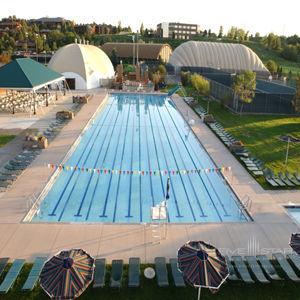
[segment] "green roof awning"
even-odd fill
[[[64,76],[61,74],[52,70],[37,62],[29,58],[20,58],[14,60],[0,68],[0,88],[22,90],[36,90],[46,85],[63,80]]]

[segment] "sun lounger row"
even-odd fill
[[[0,170],[0,191],[3,191],[10,187],[13,183],[18,177],[30,164],[40,152],[40,150],[34,150],[32,151],[24,150],[13,159],[7,162]]]
[[[276,270],[280,269],[279,268],[275,268],[271,261],[264,255],[259,255],[255,256],[245,256],[244,258],[240,256],[232,256],[230,260],[229,257],[226,257],[227,264],[229,269],[229,275],[228,280],[233,281],[241,281],[248,284],[252,284],[256,281],[265,284],[271,281],[283,280],[284,278],[280,277]],[[290,254],[285,256],[281,253],[273,253],[273,261],[280,267],[282,275],[284,273],[285,278],[295,282],[300,282],[300,278],[298,277],[297,272],[299,275],[300,269],[300,257],[295,254]]]
[[[248,284],[252,284],[256,282],[267,284],[271,282],[286,279],[296,282],[300,282],[300,279],[297,274],[300,274],[300,257],[296,254],[290,254],[285,256],[281,253],[274,253],[272,262],[265,255],[249,256],[232,256],[231,258],[225,256],[229,271],[228,281],[241,282]],[[15,259],[0,285],[0,293],[7,293],[13,285],[20,273],[25,263],[25,259]],[[43,267],[48,257],[37,257],[34,262],[30,271],[25,281],[22,286],[22,291],[31,291],[37,283]],[[136,288],[140,286],[141,269],[139,257],[133,257],[129,259],[127,279],[128,288]],[[125,281],[123,276],[124,262],[121,260],[112,260],[109,281],[109,286],[113,288],[121,288]],[[154,262],[155,266],[156,280],[159,287],[168,287],[170,284],[167,265],[165,257],[156,257]],[[103,288],[106,282],[106,278],[108,277],[105,258],[95,259],[95,270],[94,275],[93,288]],[[171,258],[169,261],[173,284],[177,287],[185,287],[186,284],[177,266],[177,258]],[[1,276],[8,264],[9,258],[0,258],[0,274]]]
[[[169,286],[169,282],[166,261],[165,257],[155,257],[155,268],[156,278],[158,286],[163,287]],[[128,274],[128,287],[140,287],[140,258],[134,257],[129,259]],[[123,283],[123,260],[113,260],[112,265],[110,277],[110,287],[117,288],[121,288]],[[95,259],[95,271],[93,287],[96,288],[103,287],[105,286],[106,268],[106,259]],[[175,286],[180,287],[184,287],[185,283],[181,274],[177,268],[177,258],[171,258],[170,261],[171,270]]]
[[[282,172],[278,172],[277,176],[273,171],[269,169],[265,169],[264,172],[265,180],[273,187],[291,187],[300,186],[300,177],[298,172],[295,172],[294,175],[292,175],[288,172],[286,171],[284,175]]]

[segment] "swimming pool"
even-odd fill
[[[226,183],[222,175],[218,172],[202,171],[216,168],[214,163],[175,107],[171,99],[163,95],[115,94],[110,95],[104,108],[97,114],[87,129],[83,132],[79,142],[74,151],[70,156],[41,203],[33,222],[93,222],[128,223],[151,222],[151,208],[165,199],[167,177],[170,177],[169,199],[167,200],[168,214],[168,221],[174,223],[217,222],[246,221],[247,217],[241,211],[239,202],[235,195]]]

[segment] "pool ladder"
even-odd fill
[[[163,240],[166,239],[167,235],[167,223],[165,222],[163,223],[151,223],[150,226],[151,234],[153,241],[153,243],[158,242],[158,243]]]
[[[252,201],[249,195],[247,194],[246,193],[242,199],[241,198],[240,204],[241,202],[240,211],[240,218],[241,220],[244,215],[244,211],[246,211],[246,213],[250,214],[251,209],[252,205]]]

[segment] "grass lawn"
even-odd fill
[[[237,115],[224,108],[217,102],[210,102],[210,113],[212,113],[216,120],[222,124],[226,130],[238,139],[242,141],[251,152],[255,156],[265,162],[265,166],[276,172],[281,171],[285,171],[285,160],[287,145],[287,143],[283,142],[278,139],[280,135],[289,134],[298,138],[300,138],[300,117],[293,117],[273,115]],[[290,172],[300,171],[300,144],[290,144],[288,164],[286,169]],[[203,100],[192,88],[186,88],[186,92],[193,97],[198,99],[199,103],[205,108],[207,107],[207,101]],[[269,186],[261,176],[258,180],[263,186],[269,188]]]
[[[0,135],[0,147],[2,147],[9,142],[16,136],[12,135]]]
[[[155,299],[160,300],[192,300],[197,299],[197,292],[193,287],[183,288],[174,288],[172,279],[170,277],[170,287],[166,288],[160,288],[157,286],[156,279],[148,280],[141,276],[141,288],[127,288],[127,266],[125,266],[123,281],[125,286],[119,290],[115,290],[108,287],[98,289],[94,289],[90,286],[82,295],[79,299],[94,300],[92,299],[113,300],[151,300]],[[201,299],[226,300],[275,300],[281,300],[286,299],[293,300],[300,299],[300,291],[299,284],[294,284],[287,281],[277,283],[273,283],[266,285],[256,284],[252,285],[225,283],[217,294],[213,294],[208,290],[203,290]],[[26,279],[32,265],[26,264],[11,291],[6,295],[0,295],[0,299],[20,300],[31,299],[43,300],[44,299],[49,299],[38,285],[32,292],[21,292],[20,290]],[[107,269],[106,285],[109,286],[110,273]],[[142,270],[147,266],[143,265]],[[2,274],[1,280],[4,278]],[[169,269],[169,274],[171,274]]]

